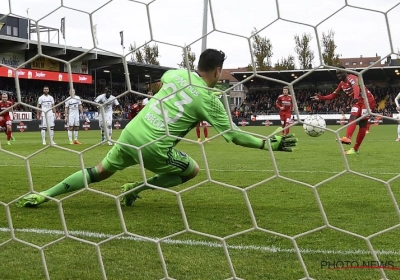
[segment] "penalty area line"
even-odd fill
[[[318,174],[336,174],[341,172],[344,170],[338,171],[334,171],[314,170],[280,170],[280,174],[291,173],[295,173]],[[211,167],[210,171],[217,172],[258,172],[256,173],[263,172],[275,172],[275,169],[239,169],[241,168],[235,169],[212,169]],[[41,165],[40,168],[76,168],[80,170],[81,166],[75,165]],[[376,174],[387,175],[398,175],[398,172],[381,172],[377,171],[375,172],[362,172],[363,174],[370,175]],[[0,164],[0,167],[26,167],[25,165],[19,164]],[[201,171],[206,171],[206,169],[200,168]],[[130,168],[139,168],[137,167],[127,167]]]
[[[292,248],[282,248],[274,246],[241,245],[226,245],[230,249],[247,251],[245,250],[260,251],[270,253],[294,253],[297,251]],[[300,252],[303,254],[313,254],[336,255],[369,255],[372,253],[367,250],[338,250],[308,249],[300,248]],[[201,246],[212,248],[222,248],[222,244],[215,242],[188,240],[167,239],[162,242],[163,243],[174,245]],[[58,230],[27,228],[23,228],[19,229],[14,229],[15,232],[48,235],[54,235],[61,236],[65,235],[64,231]],[[69,234],[78,237],[85,238],[95,238],[103,240],[115,236],[115,235],[102,233],[85,231],[69,231]],[[377,250],[374,252],[378,255],[400,255],[400,251],[390,250]],[[128,240],[140,242],[150,242],[141,238],[130,236],[124,236],[115,239],[124,240]],[[10,228],[0,227],[0,232],[6,233],[10,232]],[[157,242],[158,238],[151,238]]]

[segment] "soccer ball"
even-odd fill
[[[303,128],[307,135],[308,135],[312,137],[317,137],[321,136],[324,132],[326,127],[326,123],[324,119],[320,116],[318,115],[310,115],[305,119],[303,124]]]

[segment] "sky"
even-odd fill
[[[342,58],[353,57],[373,57],[377,55],[383,57],[393,52],[398,53],[400,48],[400,38],[398,28],[400,24],[400,0],[233,0],[210,0],[211,4],[208,8],[207,37],[207,47],[223,50],[228,57],[223,67],[232,69],[248,66],[251,62],[251,48],[249,42],[253,30],[257,28],[260,36],[270,39],[273,47],[272,64],[279,59],[293,54],[296,58],[294,36],[310,33],[313,38],[311,42],[314,53],[313,67],[320,65],[317,36],[322,39],[322,32],[334,31],[337,51]],[[129,44],[140,46],[151,41],[150,45],[157,43],[160,55],[159,59],[161,66],[176,67],[182,60],[182,46],[189,45],[198,58],[202,49],[203,10],[204,0],[144,0],[138,1],[117,0],[0,0],[0,13],[26,17],[29,8],[29,17],[42,25],[60,29],[60,19],[66,17],[66,45],[90,49],[94,47],[90,19],[97,25],[98,50],[127,55]],[[46,42],[57,43],[57,36],[42,33],[40,39]],[[121,46],[120,33],[123,29],[125,51]],[[65,44],[61,37],[60,44]]]

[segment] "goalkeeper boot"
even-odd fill
[[[11,136],[11,140],[14,141],[15,141],[15,138],[12,134]]]
[[[31,194],[22,198],[16,203],[17,207],[35,207],[47,201],[45,197],[37,194]]]
[[[7,141],[7,145],[11,145],[11,142],[9,141]]]
[[[136,200],[136,199],[140,198],[139,195],[134,192],[130,192],[130,193],[123,196],[120,201],[121,203],[121,205],[128,206],[133,206],[133,205]],[[127,192],[132,189],[133,189],[138,186],[138,183],[127,183],[122,186],[122,191],[123,193]]]
[[[342,144],[351,145],[351,139],[347,137],[343,137],[341,138],[340,139],[340,140]]]
[[[345,151],[346,156],[347,155],[354,155],[359,153],[359,151],[357,151],[353,148],[349,149],[351,150]]]

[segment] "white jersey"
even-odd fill
[[[74,98],[68,97],[65,102],[65,107],[68,108],[68,114],[71,115],[79,115],[79,108],[81,104],[82,106],[81,98],[78,96],[76,94]]]
[[[395,98],[396,107],[399,107],[400,106],[399,102],[400,98],[400,91],[397,96]]]
[[[42,112],[51,111],[53,106],[54,106],[54,100],[52,96],[48,95],[47,96],[43,94],[43,95],[39,97],[38,102],[39,106],[40,104],[41,110]]]
[[[106,94],[100,94],[95,100],[95,102],[102,104],[108,102],[104,107],[104,109],[105,115],[112,116],[113,110],[113,105],[118,106],[119,104],[118,100],[112,95],[111,94],[109,98],[106,97]]]

